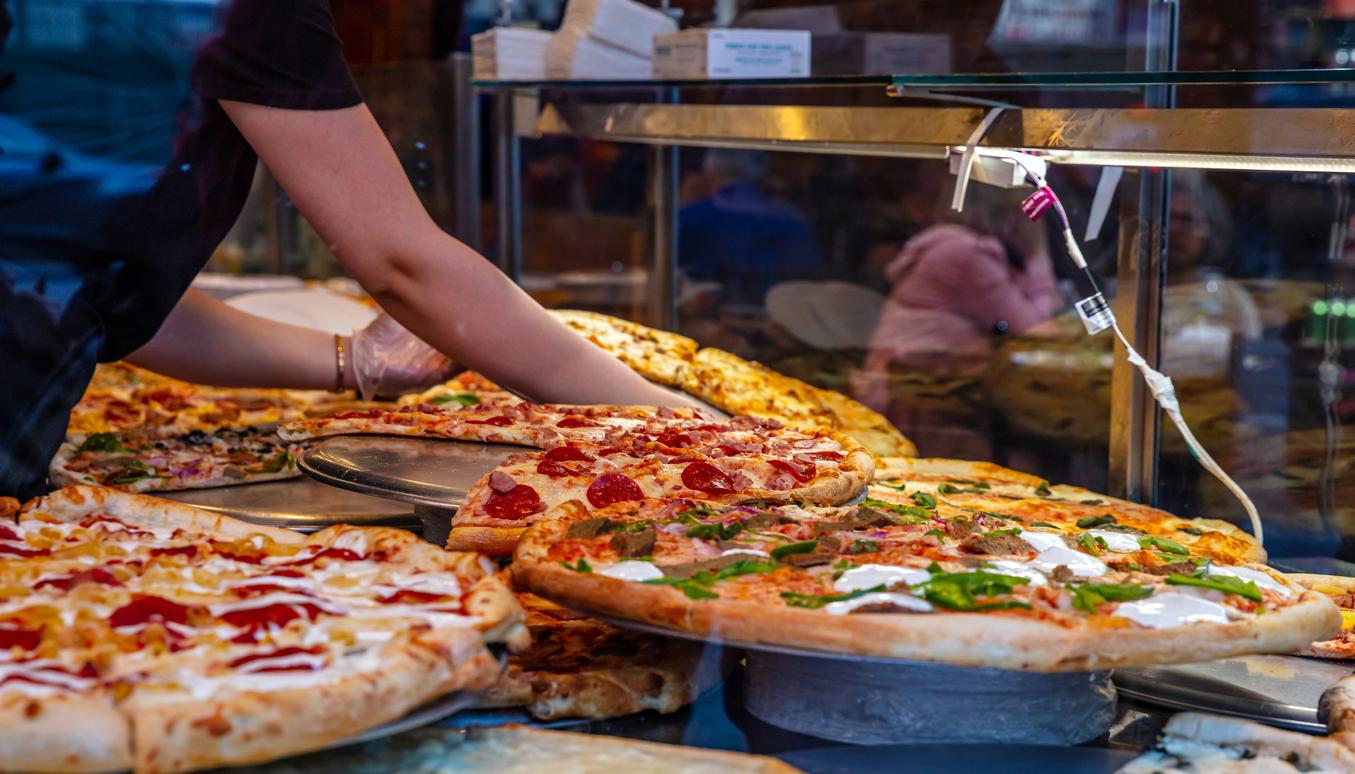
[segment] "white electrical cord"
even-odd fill
[[[1089,268],[1074,236],[1066,212],[1057,196],[1046,182],[1044,172],[1047,166],[1044,160],[1030,154],[970,146],[965,150],[971,156],[961,172],[967,177],[975,157],[980,156],[1003,159],[1020,167],[1037,190],[1022,205],[1023,211],[1034,221],[1052,206],[1060,218],[1065,245],[1072,260],[1088,277],[1095,294],[1079,304],[1079,312],[1089,333],[1093,334],[1110,327],[1126,350],[1129,363],[1139,370],[1155,400],[1176,426],[1197,461],[1229,490],[1243,506],[1248,516],[1258,544],[1264,544],[1263,525],[1256,506],[1245,492],[1220,466],[1197,439],[1185,421],[1170,377],[1149,366],[1146,361],[1132,346],[1120,328],[1113,313],[1105,302],[1095,277]],[[963,194],[957,191],[956,209],[961,209]]]

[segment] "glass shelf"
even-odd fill
[[[885,87],[948,90],[1067,90],[1161,86],[1248,85],[1301,85],[1355,83],[1355,68],[1309,69],[1137,72],[1132,71],[1009,73],[915,74],[690,80],[473,80],[472,86],[487,91],[543,89],[591,91],[624,89],[749,87],[758,88],[825,87]]]
[[[830,76],[783,78],[752,78],[685,80],[544,80],[525,81],[505,80],[472,80],[472,87],[488,91],[527,89],[597,90],[671,88],[763,87],[770,88],[807,87],[861,87],[865,86],[885,88],[892,84],[891,75],[872,75],[868,76]]]
[[[1185,86],[1210,85],[1293,85],[1355,83],[1355,68],[1307,69],[1137,72],[1131,71],[1081,72],[935,74],[903,74],[891,76],[892,85],[897,88],[917,88],[950,90],[1077,89],[1112,87]]]

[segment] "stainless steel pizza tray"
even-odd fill
[[[531,450],[524,447],[435,439],[371,436],[338,436],[315,441],[297,457],[298,468],[316,481],[350,491],[438,509],[454,509],[464,502],[467,492],[474,483],[495,468],[509,455]]]
[[[421,525],[410,505],[339,489],[302,477],[293,479],[215,488],[163,493],[159,496],[253,523],[310,532],[335,524],[348,524],[360,526],[391,526],[414,529]]]
[[[1290,656],[1256,655],[1222,659],[1216,661],[1115,671],[1113,679],[1122,695],[1144,702],[1181,710],[1203,711],[1235,716],[1275,726],[1314,733],[1325,733],[1325,725],[1318,720],[1318,703],[1323,691],[1355,670],[1351,664]]]

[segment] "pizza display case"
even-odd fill
[[[1040,476],[1041,499],[1062,481],[1183,514],[1247,523],[1231,494],[1195,464],[1192,447],[1168,420],[1126,356],[1126,345],[1172,377],[1193,432],[1261,506],[1275,568],[1341,573],[1355,562],[1351,446],[1340,425],[1351,412],[1347,341],[1355,341],[1355,299],[1346,300],[1348,177],[1355,172],[1354,70],[1185,68],[1177,63],[1182,8],[1153,0],[1125,13],[1137,37],[1114,52],[1082,56],[1099,67],[1065,68],[1048,51],[1026,50],[1018,73],[931,73],[710,81],[472,81],[463,66],[453,93],[460,140],[454,192],[470,200],[482,189],[476,147],[492,156],[492,239],[463,205],[454,230],[542,301],[609,312],[739,353],[817,388],[841,392],[885,413],[929,456],[992,460]],[[805,771],[1115,771],[1155,741],[1177,710],[1207,711],[1316,735],[1324,732],[1322,693],[1350,671],[1347,663],[1268,654],[1114,670],[1082,664],[1071,671],[1021,671],[851,655],[689,631],[576,605],[558,609],[563,632],[585,617],[622,635],[601,657],[630,658],[632,638],[648,637],[699,652],[690,700],[673,712],[641,711],[606,719],[542,720],[524,708],[470,709],[474,697],[454,693],[332,748],[262,766],[263,771],[427,770],[478,728],[517,724],[774,756]],[[869,206],[909,209],[946,201],[962,178],[977,198],[1013,166],[987,162],[1007,152],[1038,160],[1073,213],[1075,233],[1124,333],[1087,333],[1107,312],[1086,305],[1018,331],[995,325],[982,348],[914,350],[883,334],[890,304],[879,284],[893,275],[873,255],[919,235],[898,233],[854,248],[857,260],[794,268],[793,244],[818,239],[780,202],[748,202],[732,222],[689,207],[693,160],[766,173],[767,158],[813,159],[816,218],[864,223]],[[308,478],[174,494],[170,498],[252,522],[312,531],[331,523],[401,527],[441,546],[469,491],[518,447],[388,437],[340,436],[313,440],[295,462]],[[1177,257],[1218,223],[1193,210],[1210,180],[1250,181],[1225,188],[1300,198],[1324,234],[1323,262],[1291,273],[1282,247],[1255,274],[1234,276]],[[643,236],[616,226],[617,218],[542,218],[528,186],[559,169],[532,165],[534,145],[602,149],[616,167],[644,173],[598,185],[618,189],[612,210],[643,214]],[[757,231],[735,248],[761,251],[776,268],[736,275],[720,271],[728,250],[693,272],[693,251],[729,247],[686,237],[698,215],[708,233]],[[1057,273],[1063,301],[1094,299],[1081,274],[1065,267]],[[924,498],[895,506],[960,541]],[[851,165],[874,173],[875,201],[833,174]],[[900,587],[882,585],[836,594],[781,593],[829,604]],[[1191,554],[1178,543],[1147,541],[1165,563]],[[681,587],[690,599],[710,598],[713,568],[704,580]],[[574,669],[571,653],[551,634],[542,648]],[[1015,539],[1023,530],[994,522],[982,536]],[[468,137],[482,107],[491,110],[486,137]],[[962,285],[934,290],[959,305],[969,289]],[[719,552],[749,555],[717,530]],[[579,559],[548,563],[592,575]],[[1057,239],[1047,241],[1056,263],[1066,258]],[[976,482],[941,483],[953,494]],[[533,252],[560,241],[546,261]]]

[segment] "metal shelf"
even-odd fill
[[[1055,163],[1103,166],[1156,167],[1355,173],[1355,109],[1160,109],[1012,109],[1000,116],[987,135],[984,145],[1038,151]],[[987,111],[974,107],[846,107],[667,104],[564,104],[548,104],[539,114],[531,131],[538,135],[566,135],[644,144],[739,148],[877,156],[943,158],[949,148],[965,145]]]

